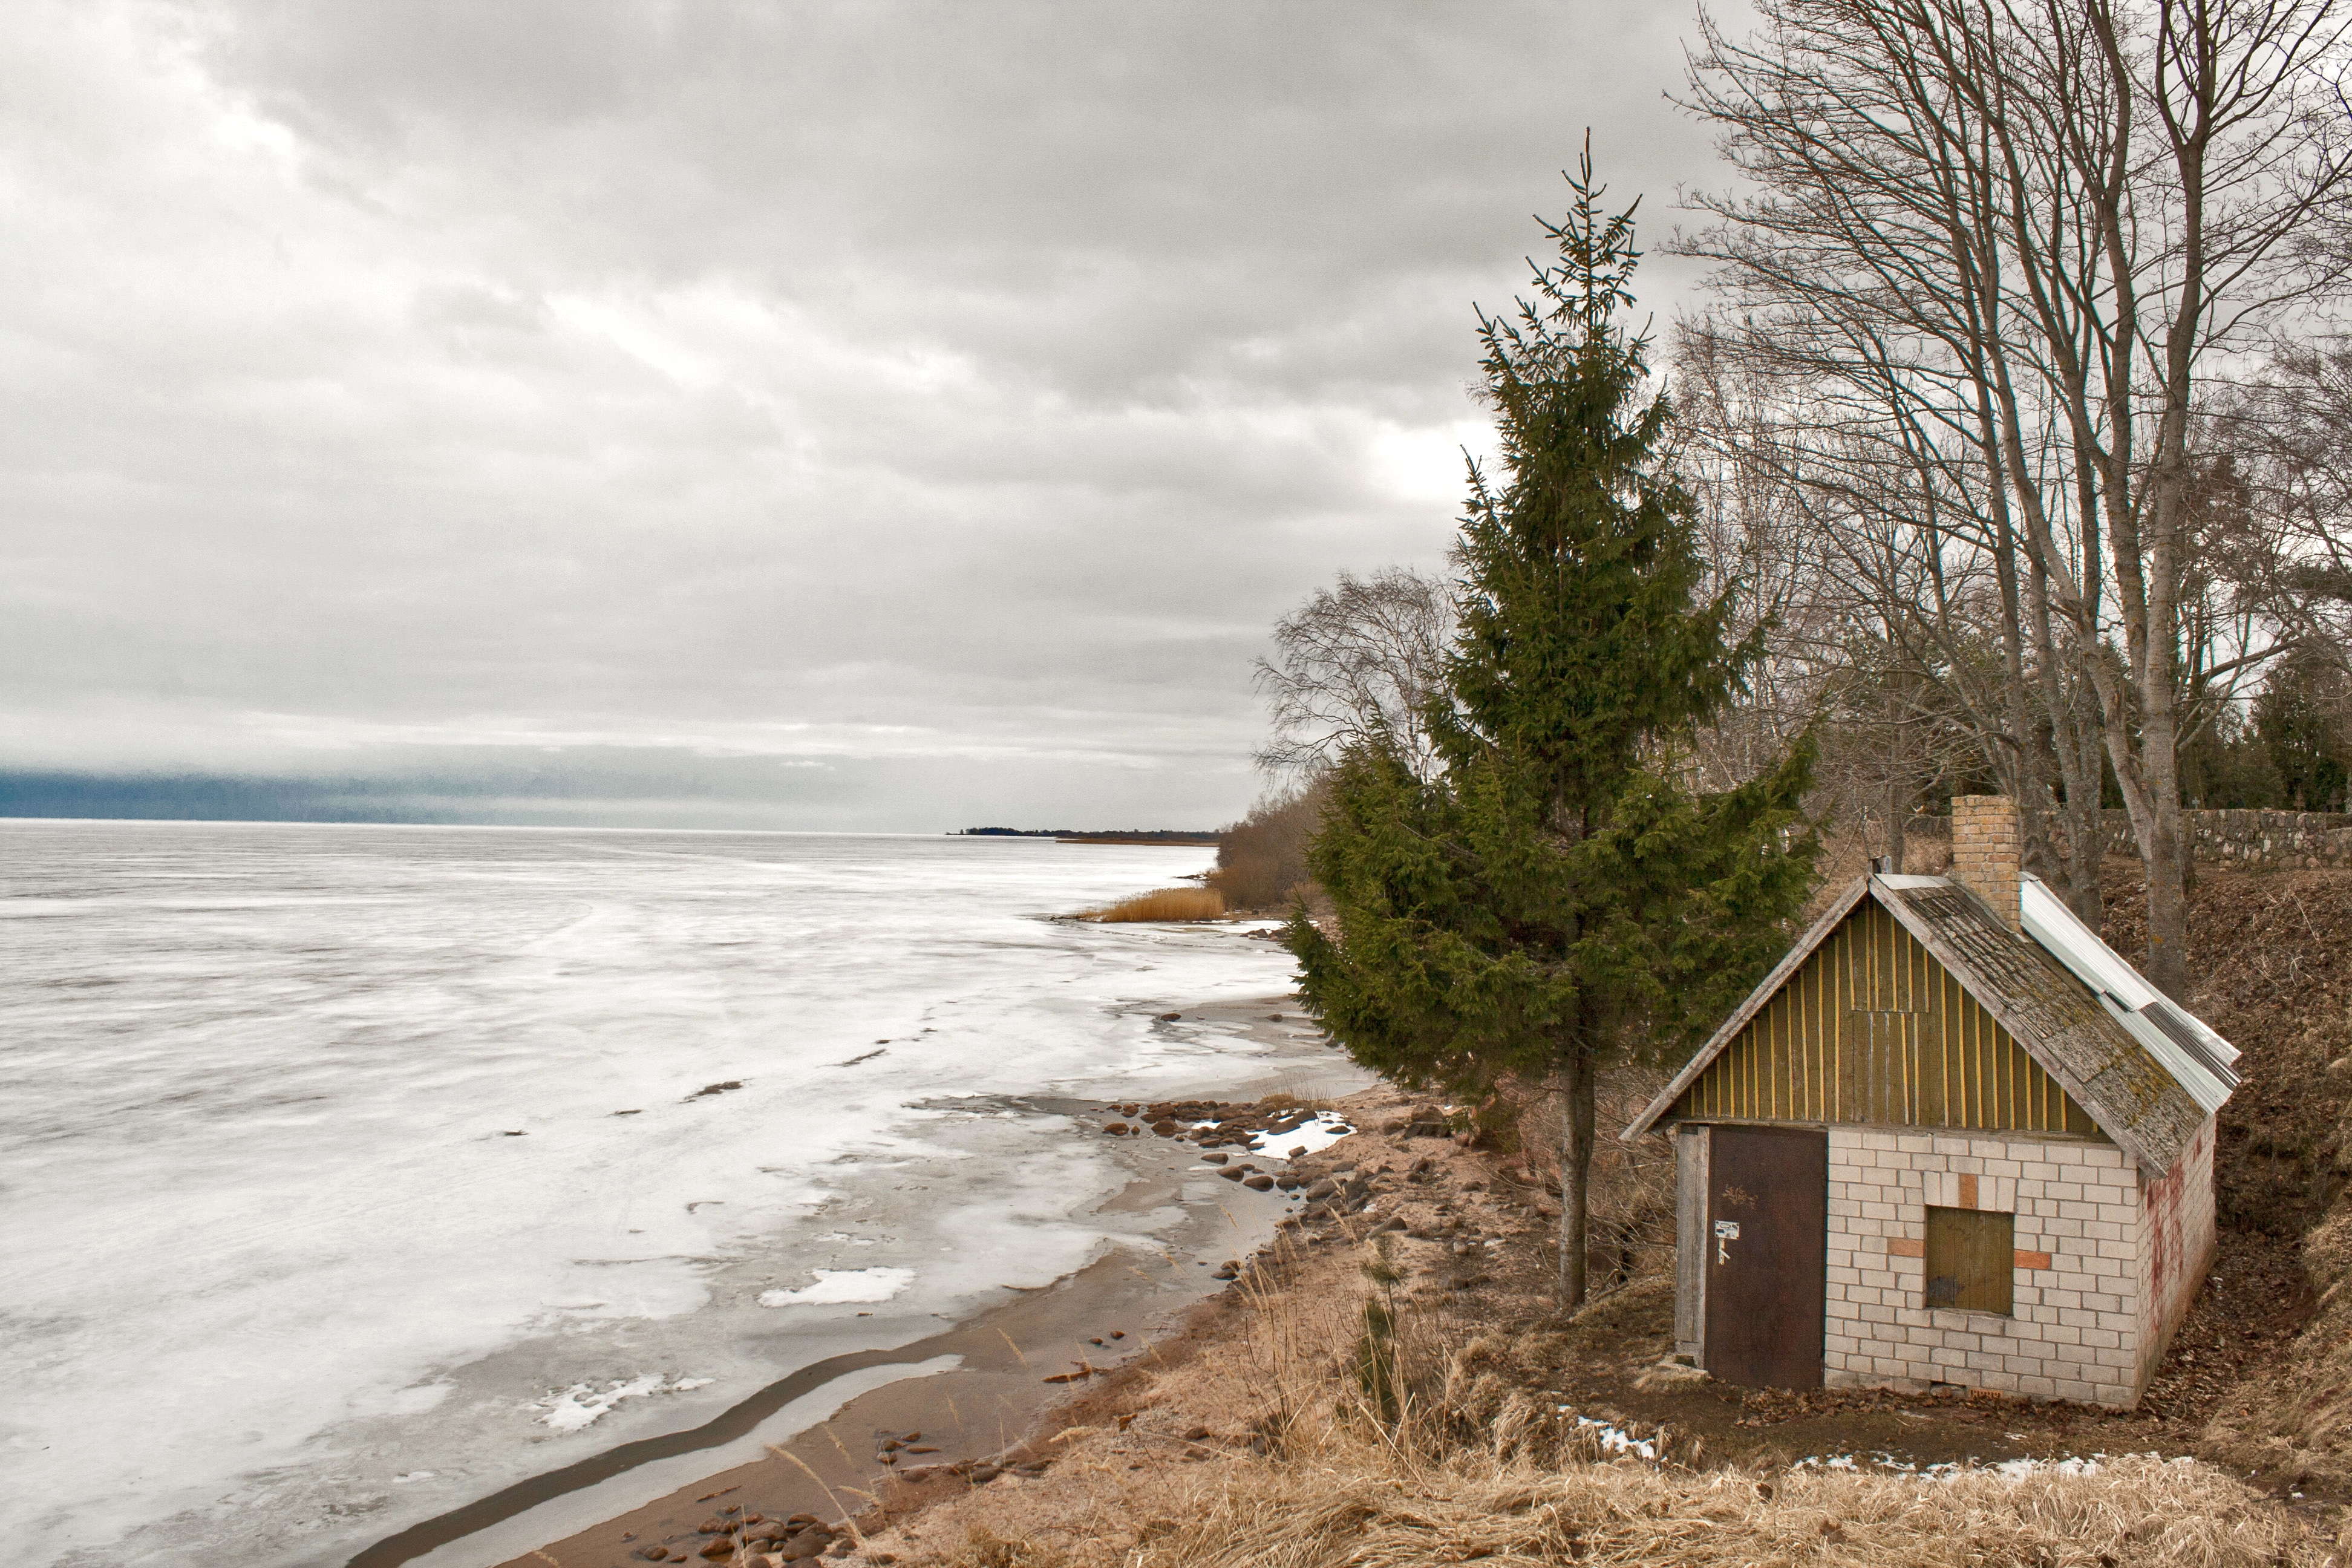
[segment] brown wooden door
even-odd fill
[[[1822,1384],[1825,1310],[1826,1133],[1817,1131],[1717,1125],[1712,1130],[1709,1163],[1705,1365],[1717,1378],[1740,1385],[1818,1388]]]

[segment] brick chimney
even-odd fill
[[[2014,931],[2021,930],[2021,848],[2017,803],[2011,796],[1972,795],[1953,798],[1953,858],[1949,875],[1973,890]]]

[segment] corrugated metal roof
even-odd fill
[[[2027,877],[2021,906],[2031,937],[2013,931],[1967,889],[1945,878],[1880,876],[1864,878],[1838,900],[1623,1134],[1629,1140],[1647,1131],[1808,955],[1864,896],[1875,898],[1921,942],[2115,1140],[2153,1174],[2170,1169],[2203,1121],[2226,1098],[2235,1080],[2228,1064],[2236,1056],[2224,1040],[2162,997],[2035,879]]]
[[[2116,996],[2126,1007],[2137,1008],[2159,994],[2037,878],[2029,874],[2021,877],[2021,921],[2025,931],[2091,987]]]
[[[2162,1063],[2209,1113],[2219,1109],[2240,1080],[2233,1068],[2238,1053],[2225,1039],[2157,991],[2038,879],[2030,876],[2021,879],[2021,915],[2024,931],[2099,995],[2110,1013]]]

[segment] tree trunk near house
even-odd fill
[[[1556,1079],[1556,1095],[1561,1113],[1562,1141],[1560,1154],[1561,1212],[1559,1220],[1558,1280],[1561,1307],[1571,1310],[1583,1305],[1587,1293],[1587,1237],[1590,1173],[1595,1131],[1595,1076],[1589,1057],[1580,1051],[1570,1057]]]
[[[2148,946],[2144,972],[2149,982],[2178,1003],[2187,1000],[2187,836],[2179,797],[2176,752],[2169,732],[2144,746],[2148,779],[2149,829],[2143,843],[2148,904]]]

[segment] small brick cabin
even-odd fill
[[[1944,878],[1873,873],[1849,888],[1622,1135],[1670,1129],[1677,1158],[1676,1348],[1727,1382],[1779,1386],[1955,1384],[2132,1407],[2203,1279],[2214,1251],[2214,1115],[2236,1084],[2234,1048],[2151,986],[2019,862],[2016,805],[2002,796],[1955,800],[1953,869]]]

